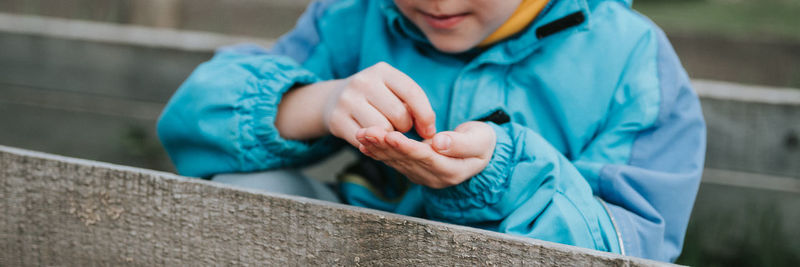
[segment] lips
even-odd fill
[[[467,17],[468,13],[463,13],[451,15],[436,15],[422,12],[424,18],[427,24],[431,26],[432,28],[445,30],[446,29],[452,29]]]

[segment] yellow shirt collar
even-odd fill
[[[496,30],[480,43],[477,45],[480,47],[484,47],[495,43],[519,32],[531,23],[544,8],[549,1],[550,0],[523,0],[509,19]]]

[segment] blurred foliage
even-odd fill
[[[692,33],[698,33],[750,39],[771,39],[800,41],[800,15],[800,0],[634,0],[634,8],[652,19],[658,24],[669,32]]]

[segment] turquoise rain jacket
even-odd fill
[[[183,175],[205,177],[220,173],[255,171],[304,165],[331,154],[345,143],[331,136],[307,142],[281,139],[273,123],[282,94],[296,85],[347,77],[378,62],[386,62],[409,75],[425,90],[436,113],[438,129],[453,129],[463,122],[489,116],[498,139],[494,155],[485,170],[460,185],[438,190],[420,186],[386,186],[372,190],[363,184],[345,182],[340,186],[344,199],[351,204],[579,246],[672,262],[679,254],[702,171],[705,149],[705,129],[699,102],[678,59],[662,31],[645,18],[630,9],[630,2],[605,0],[553,0],[526,30],[486,49],[451,56],[435,50],[415,26],[403,17],[390,0],[314,1],[299,20],[297,26],[269,50],[250,45],[221,48],[211,60],[199,66],[171,99],[159,121],[158,134],[178,170]]]

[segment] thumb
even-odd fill
[[[443,155],[451,157],[460,158],[477,157],[485,155],[489,149],[493,148],[494,142],[493,130],[489,127],[487,132],[481,127],[460,127],[454,131],[448,131],[437,133],[432,140],[432,146],[434,150]]]

